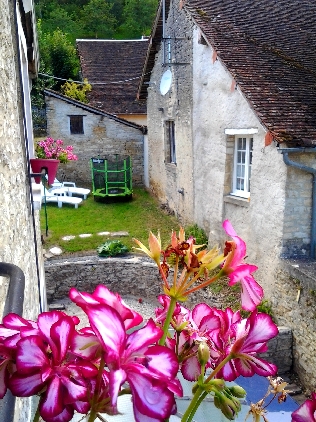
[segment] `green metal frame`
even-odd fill
[[[90,163],[92,179],[92,192],[95,197],[105,198],[114,197],[129,197],[133,194],[132,185],[132,164],[130,156],[121,156],[117,155],[112,158],[108,157],[102,158],[91,158]]]

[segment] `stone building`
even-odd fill
[[[183,223],[196,223],[208,233],[210,244],[223,244],[225,237],[221,225],[223,220],[230,219],[236,231],[248,243],[247,260],[259,266],[256,277],[265,289],[266,297],[272,299],[279,322],[293,327],[297,365],[310,387],[316,384],[316,378],[307,376],[315,370],[314,351],[316,339],[315,332],[315,299],[307,310],[310,282],[299,282],[300,300],[296,300],[298,289],[290,273],[284,266],[290,263],[283,258],[308,259],[315,260],[316,234],[315,176],[316,172],[316,42],[313,34],[316,29],[316,5],[306,1],[296,2],[284,0],[278,2],[219,0],[191,0],[187,2],[166,0],[160,4],[150,39],[138,95],[141,100],[147,98],[149,186],[152,192],[177,215]],[[275,286],[279,286],[288,279],[288,285],[276,291]],[[306,330],[310,336],[307,345]]]
[[[31,180],[29,158],[34,156],[30,99],[31,79],[37,76],[38,62],[38,52],[33,5],[32,1],[21,1],[0,0],[0,13],[2,26],[0,33],[0,191],[0,219],[1,223],[0,238],[0,300],[1,316],[12,311],[17,312],[29,319],[36,319],[40,310],[46,310],[46,300],[44,282],[44,272],[38,210],[40,201],[36,196],[36,189]],[[8,393],[4,399],[0,401],[0,420],[21,422],[32,419],[32,398],[17,399],[15,404],[12,396]],[[25,278],[25,288],[23,289],[23,278]]]
[[[47,120],[47,134],[55,139],[62,139],[66,145],[72,145],[75,153],[78,157],[78,161],[72,161],[64,165],[59,165],[57,178],[61,180],[73,181],[79,186],[91,186],[91,178],[90,159],[94,157],[105,157],[117,155],[130,156],[132,161],[132,178],[134,186],[144,186],[144,139],[146,135],[146,127],[139,125],[70,98],[51,90],[45,90],[45,96]]]

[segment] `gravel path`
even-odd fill
[[[75,304],[68,298],[54,300],[49,306],[50,311],[54,309],[62,310],[71,316],[76,315],[80,320],[80,324],[76,327],[80,328],[88,325],[88,319],[86,315],[82,310],[82,309]],[[144,299],[138,300],[140,299],[133,296],[124,296],[123,299],[126,304],[134,310],[142,315],[145,321],[150,318],[155,316],[154,311],[157,306],[158,306],[158,302],[154,302]]]

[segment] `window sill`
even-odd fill
[[[177,165],[174,163],[165,163],[166,170],[167,170],[171,172],[176,173],[177,169]]]
[[[249,198],[245,198],[237,196],[230,194],[231,195],[224,196],[224,202],[229,203],[236,205],[238,205],[244,207],[249,207],[250,203],[250,196]]]

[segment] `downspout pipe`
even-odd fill
[[[25,277],[23,271],[17,266],[13,264],[2,262],[0,262],[0,276],[5,277],[9,277],[10,281],[8,287],[7,295],[4,308],[3,315],[4,316],[12,312],[22,316],[23,312],[24,293],[25,285]],[[15,398],[9,390],[0,402],[0,422],[11,422],[14,420]]]
[[[291,153],[307,153],[311,152],[316,153],[316,148],[282,148],[278,150],[283,156],[283,160],[286,165],[290,166],[309,173],[312,174],[313,179],[312,180],[312,205],[311,228],[311,233],[310,254],[310,258],[314,260],[316,256],[316,195],[316,169],[312,168],[300,163],[295,162],[289,159],[288,154]]]

